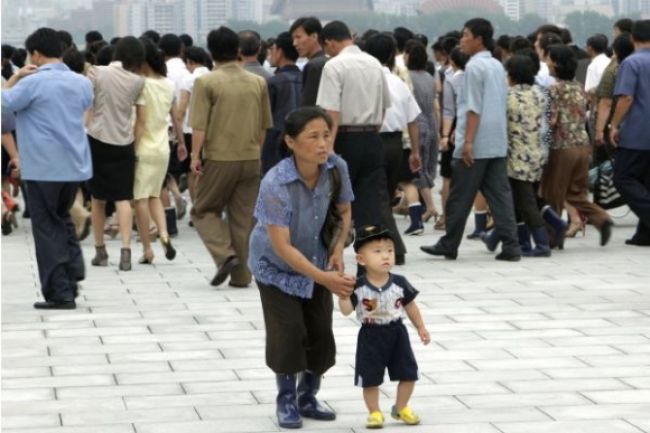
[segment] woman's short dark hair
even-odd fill
[[[555,66],[555,73],[556,77],[562,80],[572,80],[575,78],[575,74],[577,67],[577,62],[575,54],[572,49],[562,44],[555,45],[551,45],[548,49],[548,54]]]
[[[528,39],[522,36],[516,36],[510,39],[509,51],[512,53],[523,49],[527,49],[532,48],[533,45],[531,43]]]
[[[540,69],[541,65],[539,56],[533,48],[529,47],[519,50],[513,51],[513,54],[516,55],[526,56],[530,58],[533,63],[534,67],[534,75],[537,75]]]
[[[487,20],[483,18],[475,18],[468,21],[464,24],[464,28],[468,29],[474,37],[481,37],[482,43],[486,49],[491,51],[494,47],[494,39],[493,41],[494,30],[492,24]]]
[[[633,53],[635,49],[629,33],[622,33],[615,39],[612,45],[613,50],[616,56],[617,61],[620,63],[626,58]]]
[[[184,33],[180,35],[179,36],[185,48],[188,48],[193,46],[193,38],[188,34]]]
[[[26,38],[25,47],[31,56],[36,51],[37,51],[44,56],[50,58],[58,58],[62,56],[63,49],[60,37],[57,31],[51,28],[47,28],[43,27],[38,29]]]
[[[515,54],[506,61],[506,69],[510,79],[513,84],[522,84],[533,85],[535,81],[536,69],[533,62],[529,56]]]
[[[406,66],[410,70],[425,70],[427,65],[428,58],[425,46],[419,40],[413,39],[407,42],[404,49],[404,53],[408,55],[408,61]]]
[[[548,50],[550,46],[557,45],[563,45],[561,37],[553,33],[545,33],[540,37],[539,41],[539,45],[544,55],[548,56],[549,51]]]
[[[105,66],[109,65],[113,58],[115,50],[115,45],[107,45],[102,48],[99,51],[94,57],[96,65],[101,66]]]
[[[11,60],[14,65],[19,68],[21,68],[26,65],[25,64],[27,57],[27,52],[25,49],[21,48],[17,48],[11,56]]]
[[[185,49],[184,53],[186,61],[191,61],[194,63],[201,64],[205,63],[205,59],[206,53],[201,47],[192,46]]]
[[[298,108],[290,112],[285,119],[285,124],[284,135],[295,138],[303,131],[308,123],[316,119],[323,119],[329,128],[332,129],[332,120],[325,110],[318,106],[307,106]]]
[[[644,42],[650,42],[650,20],[646,19],[647,20],[639,20],[635,22],[632,27],[632,31],[631,33],[634,41],[643,43]]]
[[[413,39],[417,40],[425,46],[425,49],[428,45],[429,40],[427,36],[421,33],[419,33],[414,35]]]
[[[332,21],[323,27],[321,34],[321,41],[331,40],[339,42],[346,40],[352,39],[351,33],[347,25],[341,21]]]
[[[299,58],[299,54],[297,50],[293,44],[293,40],[289,32],[281,32],[277,37],[274,42],[276,48],[281,49],[285,57],[290,61],[295,62]]]
[[[92,31],[88,31],[85,35],[85,40],[86,44],[90,44],[97,41],[103,40],[103,36],[99,31],[95,30],[90,30]]]
[[[410,30],[404,27],[396,27],[393,31],[393,36],[396,42],[397,48],[400,52],[403,52],[407,41],[408,41],[414,38],[414,33]]]
[[[369,54],[376,58],[381,64],[391,68],[394,66],[394,62],[396,51],[396,42],[392,35],[388,33],[379,33],[373,36],[372,36],[365,41],[364,50]]]
[[[234,31],[227,27],[222,26],[217,29],[210,31],[207,37],[207,46],[214,61],[219,62],[233,61],[237,59],[239,52],[239,37]]]
[[[457,38],[453,36],[446,36],[448,37],[444,37],[441,41],[441,45],[442,51],[446,53],[448,56],[459,44],[459,38]]]
[[[158,43],[159,48],[161,49],[165,56],[170,57],[177,57],[181,55],[182,47],[183,46],[182,41],[177,35],[170,33],[163,35]]]
[[[464,70],[467,63],[470,57],[459,48],[461,47],[455,47],[450,54],[450,59],[460,70]]]
[[[61,40],[62,46],[64,53],[70,46],[75,46],[72,35],[67,31],[65,30],[58,30],[57,32]]]
[[[166,64],[164,58],[164,54],[161,49],[153,43],[154,42],[147,38],[140,38],[141,42],[144,48],[145,55],[144,59],[146,63],[151,69],[155,73],[162,76],[167,76],[167,69]]]
[[[497,38],[496,45],[503,51],[510,51],[510,45],[513,38],[512,38],[508,35],[502,35]]]
[[[150,39],[156,44],[159,44],[161,38],[160,34],[156,31],[151,29],[146,31],[141,35],[141,37],[145,37]]]
[[[113,60],[122,62],[122,65],[124,69],[134,72],[141,66],[145,59],[145,53],[144,48],[140,40],[132,36],[127,36],[120,39],[120,41],[116,44],[114,53]]]
[[[63,52],[62,59],[63,63],[67,65],[72,71],[83,75],[85,64],[85,57],[75,46],[71,46]]]

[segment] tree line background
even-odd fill
[[[347,24],[356,34],[360,35],[368,29],[391,30],[399,26],[406,27],[416,33],[422,33],[428,37],[431,43],[438,37],[452,30],[462,30],[463,24],[468,20],[477,16],[476,11],[466,10],[449,10],[430,15],[408,16],[400,16],[372,13],[367,13],[355,15],[342,15],[339,19]],[[593,11],[573,12],[566,16],[563,25],[571,31],[574,41],[577,45],[585,46],[587,38],[597,33],[603,33],[611,39],[613,25],[620,17],[611,18]],[[506,34],[510,36],[520,35],[525,36],[532,32],[541,25],[547,23],[546,19],[534,14],[525,15],[518,21],[514,21],[503,14],[489,14],[481,13],[482,17],[490,20],[495,28],[495,37]],[[261,25],[253,22],[231,21],[227,25],[237,31],[247,29],[256,30],[265,38],[271,37],[288,30],[288,23],[280,21],[272,21]],[[196,43],[202,44],[203,40]]]

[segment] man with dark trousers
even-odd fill
[[[458,97],[458,117],[456,133],[456,147],[454,151],[452,164],[453,170],[448,201],[445,209],[446,221],[446,233],[435,245],[421,247],[422,251],[432,255],[444,256],[448,259],[456,259],[468,215],[477,192],[481,191],[487,200],[495,221],[496,235],[503,245],[501,253],[496,256],[497,260],[518,261],[522,257],[517,236],[513,200],[506,169],[506,159],[508,146],[506,105],[507,91],[506,74],[501,62],[493,58],[489,50],[493,45],[493,28],[490,22],[481,18],[476,18],[465,23],[460,48],[471,57],[465,68],[464,85]]]
[[[92,106],[93,90],[90,80],[73,72],[61,61],[62,49],[60,38],[55,30],[48,28],[39,28],[26,39],[25,46],[30,55],[32,64],[24,67],[11,77],[2,93],[2,109],[16,112],[16,130],[20,141],[19,152],[21,176],[28,190],[27,205],[30,211],[39,275],[44,302],[35,302],[34,309],[74,309],[78,288],[77,283],[85,278],[84,261],[70,213],[80,183],[92,177],[92,168],[90,150],[84,127],[84,114]]]
[[[324,27],[321,35],[326,53],[332,57],[324,66],[316,103],[327,111],[333,121],[334,151],[346,160],[355,198],[352,204],[352,214],[355,228],[371,225],[380,226],[382,221],[382,205],[387,202],[387,189],[383,155],[383,147],[379,132],[386,111],[390,106],[390,94],[381,64],[377,59],[362,51],[354,44],[348,27],[342,21],[332,21]]]
[[[635,52],[624,60],[620,65],[614,93],[618,98],[614,115],[611,124],[610,135],[611,141],[617,148],[614,169],[614,184],[633,212],[640,218],[636,232],[631,239],[626,240],[627,245],[650,246],[650,136],[647,131],[647,123],[650,118],[650,20],[641,20],[635,22],[632,28],[632,39],[635,46]]]
[[[311,106],[316,105],[316,101],[323,68],[328,59],[321,46],[320,39],[322,28],[320,21],[314,17],[303,17],[296,20],[292,25],[290,29],[290,33],[293,39],[293,43],[301,57],[310,59],[305,65],[302,74],[303,92],[302,97],[301,106]]]

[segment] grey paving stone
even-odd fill
[[[64,426],[71,425],[91,425],[121,423],[154,422],[178,422],[198,420],[198,415],[192,407],[168,407],[163,411],[156,409],[148,409],[112,411],[82,411],[66,412],[62,414],[62,423]]]
[[[90,432],[95,433],[134,433],[135,431],[132,424],[111,424],[113,425],[73,426],[46,428],[41,427],[37,428],[3,429],[3,433],[86,433]]]
[[[623,421],[615,420],[609,421],[589,421],[565,422],[503,423],[497,423],[496,425],[503,433],[639,433],[638,429]]]

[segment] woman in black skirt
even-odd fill
[[[87,74],[94,87],[94,104],[88,131],[93,163],[93,178],[88,182],[92,198],[92,222],[96,246],[96,254],[91,263],[95,266],[108,266],[108,255],[104,242],[104,229],[106,206],[106,201],[115,201],[122,244],[119,270],[127,271],[131,269],[131,252],[130,247],[132,227],[132,212],[130,202],[133,198],[134,175],[135,170],[134,133],[134,106],[144,104],[141,95],[144,84],[144,77],[136,74],[144,60],[144,48],[140,41],[133,37],[123,37],[116,46],[113,61],[107,66],[93,66]]]

